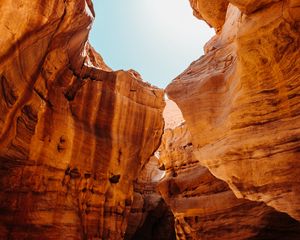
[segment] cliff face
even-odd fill
[[[169,205],[175,216],[175,226],[178,239],[207,239],[211,240],[216,239],[281,239],[296,239],[300,238],[300,223],[295,220],[285,213],[280,213],[263,203],[255,202],[243,199],[237,199],[226,183],[216,178],[209,172],[207,168],[201,166],[193,155],[194,148],[191,142],[191,136],[185,124],[173,129],[167,129],[164,134],[160,148],[160,162],[165,165],[166,175],[159,184],[159,190],[167,204]]]
[[[1,34],[0,43],[0,234],[1,239],[107,239],[120,239],[124,237],[133,196],[133,183],[142,167],[158,147],[163,128],[162,110],[164,106],[163,91],[142,82],[134,71],[113,71],[105,65],[102,59],[87,43],[88,34],[94,15],[91,0],[67,1],[60,0],[54,1],[18,1],[6,0],[1,2],[0,30]]]
[[[299,48],[300,34],[300,1],[295,0],[277,1],[240,1],[236,0],[228,1],[228,6],[222,1],[212,1],[208,8],[200,8],[203,1],[199,0],[191,1],[196,13],[217,29],[218,33],[205,47],[206,54],[196,61],[192,63],[188,69],[174,80],[167,88],[167,93],[170,99],[174,100],[182,111],[190,131],[196,159],[210,170],[214,176],[228,183],[230,187],[238,198],[244,198],[256,201],[262,201],[280,211],[287,213],[295,219],[300,220],[300,167],[299,163],[300,131],[300,103],[299,99],[300,75],[300,53]],[[207,16],[207,12],[219,11],[226,5],[226,15],[218,14]]]

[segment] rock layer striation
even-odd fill
[[[300,103],[299,99],[300,75],[300,1],[296,0],[274,1],[259,1],[251,0],[247,1],[229,0],[225,18],[220,18],[218,14],[206,16],[206,12],[212,9],[219,9],[225,7],[224,1],[215,1],[203,8],[198,8],[203,1],[190,1],[195,10],[208,22],[215,21],[218,25],[212,24],[218,32],[205,47],[205,55],[191,64],[189,68],[172,82],[166,89],[169,98],[175,101],[181,110],[191,133],[196,159],[210,170],[214,176],[228,183],[230,187],[238,198],[244,198],[255,201],[262,201],[280,211],[287,213],[295,219],[300,220],[300,168],[299,162],[300,132]]]
[[[0,3],[0,30],[1,34],[0,45],[0,233],[0,239],[120,239],[124,237],[133,197],[133,183],[142,167],[157,148],[163,131],[162,109],[164,108],[163,91],[143,82],[135,71],[112,71],[87,42],[88,35],[94,16],[93,6],[90,0],[69,1],[26,1],[5,0]]]
[[[191,136],[185,124],[173,129],[169,129],[165,130],[160,148],[160,160],[166,170],[166,175],[160,182],[158,187],[164,199],[174,213],[177,239],[191,239],[196,240],[207,239],[211,240],[218,239],[233,239],[237,240],[250,239],[276,239],[280,240],[285,239],[298,239],[300,236],[300,223],[292,218],[288,214],[278,212],[264,203],[261,203],[243,199],[237,199],[226,183],[218,179],[211,174],[208,169],[200,165],[199,161],[193,155],[194,148],[191,142]]]

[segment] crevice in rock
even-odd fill
[[[245,17],[231,4],[226,20],[224,9],[214,5],[204,5],[195,11],[202,19],[207,14],[201,14],[202,8],[209,14],[209,20],[219,33],[207,47],[207,54],[195,62],[168,87],[167,91],[180,105],[189,121],[185,123],[181,112],[175,103],[168,99],[165,111],[165,130],[163,136],[161,113],[164,104],[162,91],[140,81],[139,75],[133,71],[110,71],[86,41],[88,29],[91,19],[87,18],[82,26],[77,21],[73,29],[65,29],[64,23],[68,24],[87,7],[95,15],[91,1],[79,1],[81,10],[67,9],[72,2],[65,1],[61,16],[55,19],[56,8],[49,18],[52,22],[32,31],[21,33],[19,41],[8,47],[8,51],[0,57],[5,69],[1,70],[0,122],[2,132],[0,138],[1,217],[0,238],[17,239],[27,238],[38,239],[63,237],[89,239],[113,239],[174,240],[176,236],[180,239],[300,239],[299,207],[298,188],[299,167],[296,162],[299,151],[299,138],[297,90],[299,47],[299,36],[290,19],[279,19],[262,24],[264,9],[278,11],[275,6],[266,5]],[[59,60],[63,59],[65,50],[69,59],[52,66],[49,52]],[[9,5],[3,13],[7,18],[14,14]],[[281,16],[289,16],[288,5],[281,9]],[[221,27],[228,27],[228,20],[234,35],[229,31],[223,34]],[[43,53],[37,60],[37,46],[44,47]],[[46,3],[38,6],[43,10],[52,11]],[[36,23],[40,22],[40,17],[28,12]],[[41,42],[36,45],[29,41],[35,42],[34,35],[38,35]],[[213,10],[221,11],[218,19],[214,19]],[[45,86],[38,88],[40,77],[45,81]],[[80,67],[71,64],[71,60],[82,62]],[[84,47],[91,56],[82,57]],[[25,75],[27,63],[32,72]],[[28,49],[33,59],[27,62]],[[258,34],[253,34],[253,21]],[[200,1],[190,1],[197,6]],[[49,80],[46,75],[54,73]],[[6,26],[10,33],[14,30]],[[67,44],[60,39],[68,39]],[[236,199],[237,195],[246,199]],[[245,28],[239,31],[243,23]],[[268,13],[271,20],[273,14]]]
[[[147,215],[142,225],[140,225],[132,237],[127,233],[124,239],[127,240],[142,240],[140,239],[147,240],[176,240],[176,235],[174,226],[175,224],[175,219],[173,214],[169,206],[165,202],[161,197],[157,204],[152,208],[149,206],[150,202],[146,202],[142,214]]]
[[[138,178],[134,183],[134,196],[128,220],[127,230],[124,239],[129,240],[137,240],[141,239],[150,240],[176,240],[175,227],[175,218],[169,206],[167,205],[157,189],[159,182],[164,175],[165,171],[160,169],[157,154],[154,156],[152,156],[142,169]]]
[[[115,184],[117,184],[120,180],[121,175],[119,174],[115,175],[112,175],[109,179],[110,183]]]

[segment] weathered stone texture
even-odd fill
[[[0,239],[119,239],[124,237],[127,224],[127,219],[133,198],[133,183],[142,167],[158,147],[163,129],[162,111],[164,107],[163,91],[143,82],[134,71],[113,71],[105,65],[102,58],[87,43],[88,34],[94,17],[94,10],[90,0],[68,1],[59,0],[41,1],[23,1],[3,0],[0,5],[0,33],[0,205]]]
[[[249,239],[279,239],[298,239],[300,236],[300,223],[285,213],[278,212],[264,203],[241,199],[237,199],[226,183],[218,179],[211,174],[208,169],[200,165],[199,161],[193,155],[194,148],[191,142],[191,136],[185,124],[176,128],[165,130],[160,148],[160,160],[166,170],[166,175],[159,184],[159,189],[165,201],[170,207],[175,217],[175,224],[177,239],[209,240],[230,239],[240,240]]]
[[[189,68],[177,78],[168,86],[166,91],[170,99],[175,101],[181,110],[191,133],[196,158],[218,178],[228,183],[237,197],[249,199],[255,201],[262,201],[280,211],[287,213],[295,219],[300,220],[300,166],[299,162],[300,154],[300,103],[299,99],[300,79],[300,1],[285,0],[287,1],[230,1],[227,9],[226,20],[220,31],[205,47],[206,54],[191,64]]]

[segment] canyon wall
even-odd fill
[[[216,29],[217,34],[205,45],[205,55],[193,63],[167,87],[166,91],[170,99],[174,100],[182,111],[191,135],[191,141],[195,158],[202,165],[208,168],[213,175],[226,182],[237,197],[256,201],[263,202],[281,212],[285,212],[295,219],[300,220],[300,136],[300,93],[300,0],[267,0],[263,1],[215,0],[206,5],[204,0],[191,0],[191,4],[194,9],[194,14],[207,22]]]
[[[261,203],[243,199],[237,199],[226,183],[218,179],[211,174],[208,169],[200,165],[199,161],[194,156],[194,148],[191,142],[191,136],[185,123],[173,129],[166,129],[162,139],[162,143],[160,147],[160,161],[166,169],[166,175],[159,184],[158,188],[164,199],[174,213],[177,238],[182,240],[191,239],[196,240],[207,239],[211,240],[218,239],[269,239],[288,240],[300,238],[300,223],[292,218],[288,214],[278,212],[264,203]]]
[[[164,126],[162,112],[165,105],[163,91],[144,82],[135,71],[114,71],[108,67],[87,41],[90,28],[95,15],[91,0],[68,1],[64,0],[35,1],[23,0],[2,0],[0,6],[0,224],[0,239],[174,239],[174,221],[178,239],[300,239],[300,164],[300,109],[299,105],[300,65],[300,0],[214,0],[210,1],[190,0],[195,15],[216,29],[216,36],[205,46],[205,55],[191,64],[189,68],[172,82],[165,91],[178,104],[183,114],[174,111],[174,103],[167,105],[172,121],[167,121],[160,149],[159,164],[153,155],[160,144]],[[159,182],[162,173],[159,168],[167,175]]]
[[[123,239],[133,198],[133,183],[143,166],[159,145],[163,129],[162,109],[164,108],[163,91],[143,82],[135,71],[112,71],[87,42],[88,35],[94,16],[93,6],[90,0],[67,1],[60,0],[40,1],[21,0],[23,1],[3,0],[0,5],[0,30],[1,34],[0,43],[0,239]]]

